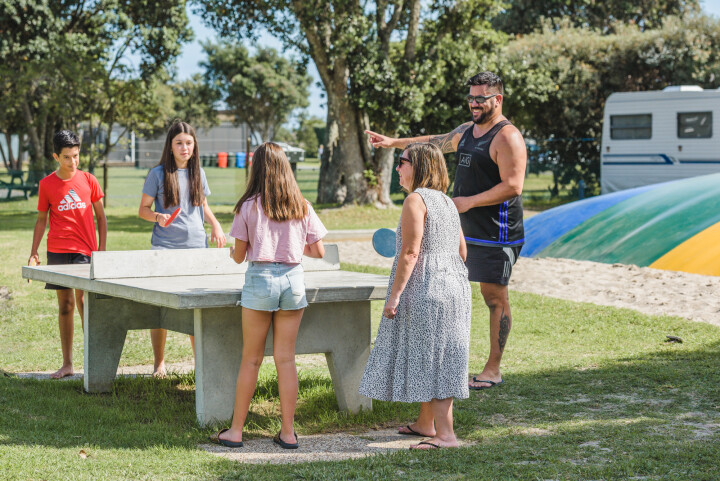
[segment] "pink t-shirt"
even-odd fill
[[[259,195],[244,202],[239,213],[235,215],[230,234],[234,238],[248,243],[246,257],[248,261],[271,262],[279,262],[291,264],[297,264],[301,262],[305,245],[315,243],[323,238],[328,232],[309,203],[307,203],[308,213],[303,219],[284,221],[273,221],[265,215]]]

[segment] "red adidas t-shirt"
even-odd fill
[[[97,180],[92,174],[78,170],[70,180],[61,180],[55,172],[42,179],[39,184],[38,211],[49,212],[49,221],[50,227],[47,239],[47,250],[56,253],[79,253],[90,256],[92,251],[97,251],[97,239],[92,204],[104,196]]]

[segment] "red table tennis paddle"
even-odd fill
[[[175,219],[179,214],[181,212],[181,208],[179,206],[171,215],[166,223],[164,227],[168,227]]]

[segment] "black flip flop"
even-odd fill
[[[421,441],[423,442],[419,442],[416,446],[421,445],[427,445],[431,446],[430,450],[439,449],[443,448],[439,445],[428,441]],[[411,450],[425,450],[425,449],[414,447],[410,447]]]
[[[280,436],[280,432],[278,432],[278,434],[273,438],[273,442],[279,445],[281,448],[286,449],[298,449],[299,447],[297,434],[295,432],[294,434],[296,441],[295,443],[288,443],[282,440]]]
[[[210,441],[217,444],[227,447],[232,448],[239,448],[244,446],[244,443],[241,441],[239,442],[235,442],[227,440],[221,439],[219,436],[230,429],[221,429],[218,433],[214,435],[209,437]]]
[[[473,377],[472,381],[476,383],[487,383],[491,385],[489,386],[467,386],[472,390],[476,390],[489,389],[494,387],[504,382],[503,380],[498,381],[500,382],[495,382],[488,380],[479,380],[475,377]]]
[[[414,430],[409,426],[411,425],[406,425],[408,426],[404,426],[411,432],[402,432],[398,430],[398,434],[402,435],[411,436],[426,437],[430,437],[432,436],[427,436]]]

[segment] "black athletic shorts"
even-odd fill
[[[48,265],[80,264],[89,264],[91,260],[90,256],[78,253],[55,253],[47,251]],[[56,290],[61,290],[70,289],[70,288],[53,284],[47,283],[46,282],[45,289]]]
[[[496,247],[482,246],[467,244],[467,258],[465,263],[468,270],[468,276],[470,281],[474,282],[491,283],[495,284],[508,285],[513,267],[520,253],[522,246],[512,247]]]

